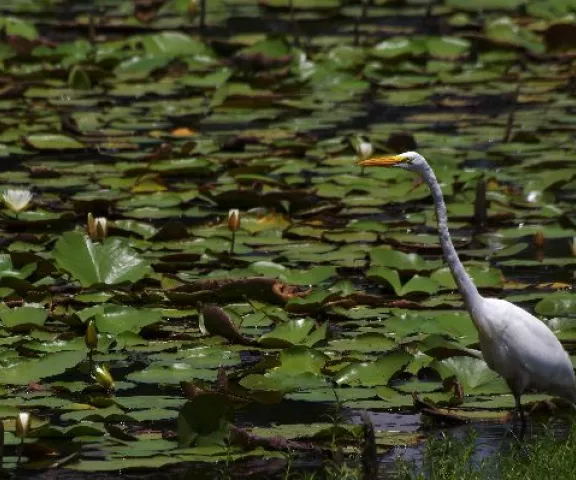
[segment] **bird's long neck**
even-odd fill
[[[450,269],[465,303],[472,316],[474,321],[481,301],[481,297],[477,289],[469,276],[466,272],[458,256],[451,239],[448,227],[446,206],[440,186],[431,167],[427,165],[423,177],[431,191],[435,207],[439,236],[445,259]]]

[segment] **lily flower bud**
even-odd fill
[[[19,438],[23,439],[26,438],[30,429],[31,419],[30,413],[26,412],[20,412],[17,417],[15,427],[16,425],[15,435]]]
[[[115,384],[114,380],[112,376],[105,365],[95,365],[93,371],[92,375],[96,382],[101,386],[107,390],[111,390],[115,389]]]
[[[545,241],[543,232],[539,230],[535,234],[533,240],[534,245],[538,248],[543,248]]]
[[[93,217],[92,213],[88,213],[87,224],[87,228],[88,234],[92,240],[104,240],[107,236],[108,231],[107,226],[107,217]]]
[[[374,150],[372,144],[368,141],[360,137],[355,137],[352,143],[355,150],[359,159],[360,160],[364,160],[370,158],[373,154]]]
[[[240,213],[238,209],[231,209],[229,210],[228,219],[228,227],[230,231],[235,232],[239,229],[240,225]]]
[[[85,343],[87,347],[91,350],[95,350],[98,345],[98,335],[93,318],[88,323],[86,328],[85,335]]]

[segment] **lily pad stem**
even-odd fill
[[[20,466],[23,453],[24,437],[22,437],[19,446],[18,451],[18,455],[16,464],[16,468],[17,470]]]
[[[234,231],[232,231],[231,245],[230,248],[230,255],[232,255],[234,254],[235,240],[236,232]]]

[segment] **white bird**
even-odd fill
[[[421,155],[415,152],[407,152],[394,156],[376,157],[357,162],[361,166],[399,167],[420,174],[431,190],[436,212],[439,237],[445,259],[454,277],[467,309],[478,332],[481,350],[487,366],[502,376],[514,395],[516,408],[521,420],[521,438],[526,430],[526,422],[521,403],[521,396],[526,389],[537,389],[563,398],[576,404],[576,379],[570,358],[553,332],[540,320],[523,309],[506,300],[482,297],[460,261],[451,239],[447,224],[447,212],[440,186],[431,167]]]

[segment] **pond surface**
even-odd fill
[[[576,171],[574,55],[576,48],[573,2],[511,0],[370,2],[334,0],[210,0],[207,5],[189,0],[146,2],[15,0],[0,8],[0,190],[27,189],[30,193],[7,193],[0,217],[0,390],[5,446],[3,467],[25,478],[131,477],[180,478],[281,477],[321,471],[340,449],[352,468],[360,466],[361,413],[367,411],[375,428],[382,477],[393,471],[397,456],[420,462],[426,435],[476,428],[480,458],[508,443],[513,400],[503,380],[470,352],[478,347],[477,335],[441,255],[431,195],[426,185],[407,171],[359,168],[355,164],[367,143],[378,154],[417,150],[432,164],[446,198],[451,234],[465,266],[482,294],[510,300],[543,318],[572,355],[575,351]],[[32,413],[31,429],[21,449],[15,420],[22,411]],[[525,408],[548,412],[544,394],[524,395]]]

